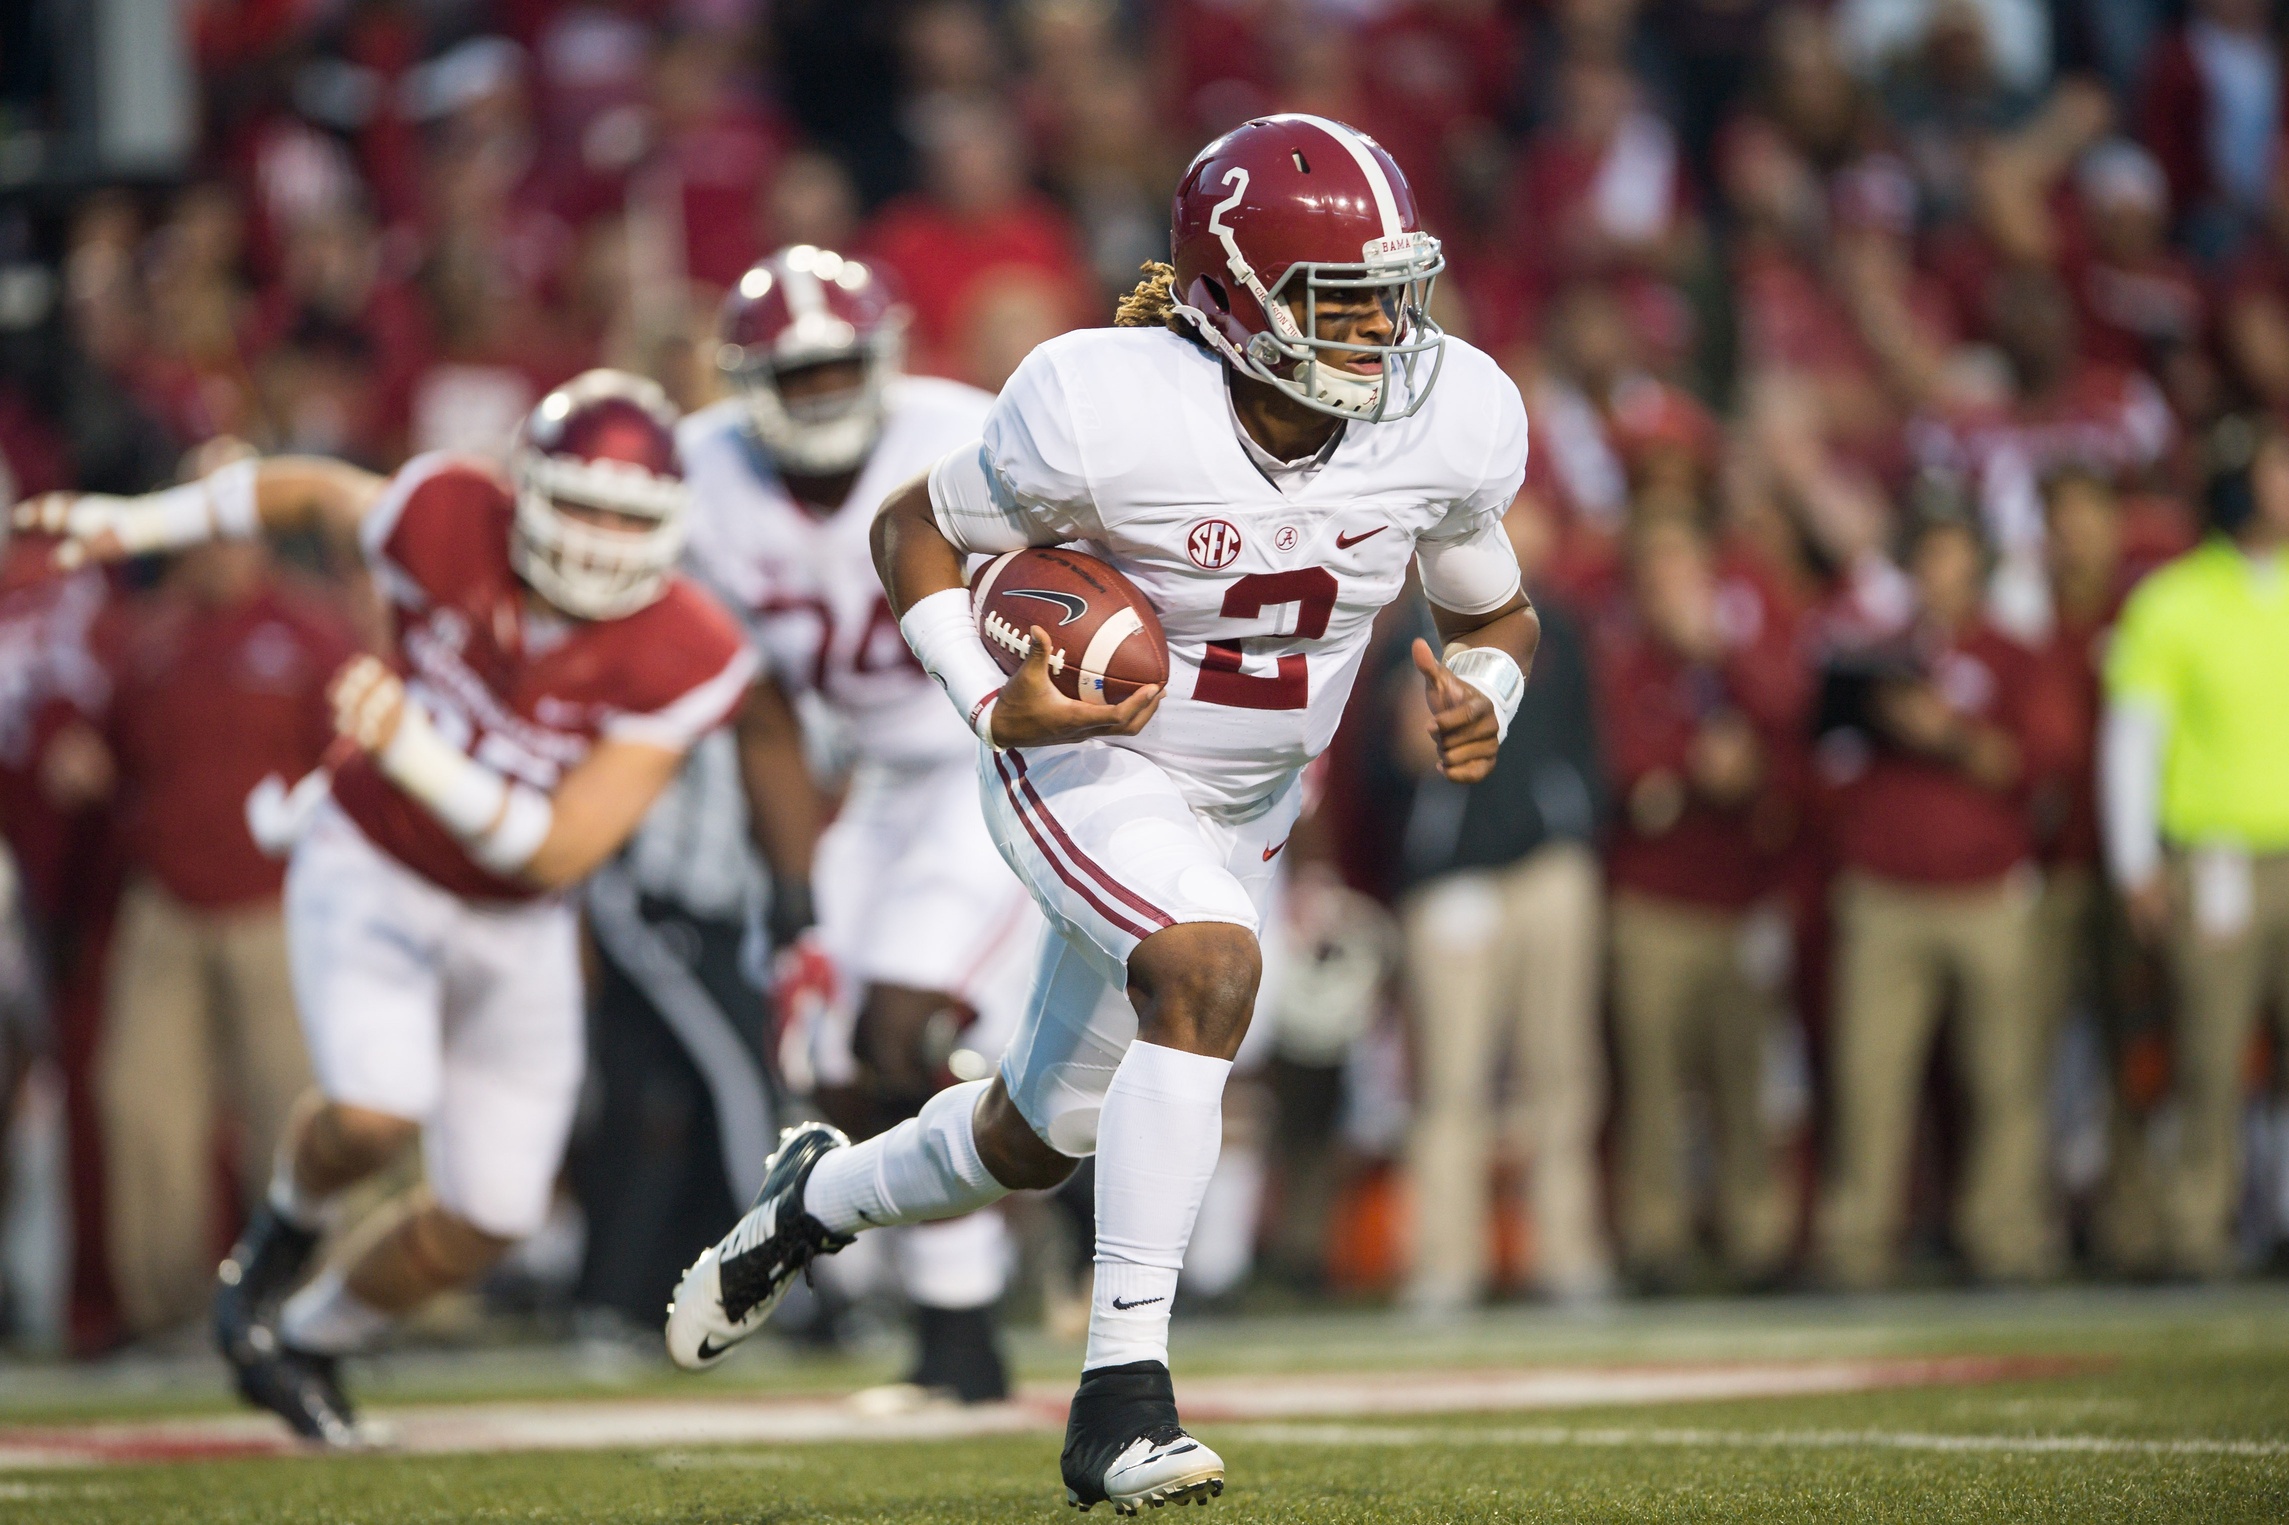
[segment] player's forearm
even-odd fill
[[[894,613],[901,618],[916,604],[934,594],[966,586],[964,557],[939,528],[931,508],[927,479],[919,478],[889,496],[871,524],[870,545],[877,572]]]
[[[236,460],[191,482],[137,496],[51,494],[19,506],[15,517],[19,527],[66,536],[75,560],[82,555],[101,560],[176,550],[218,539],[248,539],[318,527],[335,539],[354,544],[358,522],[379,496],[385,479],[340,462],[314,457]]]
[[[1527,678],[1540,638],[1539,618],[1521,589],[1502,605],[1481,614],[1465,614],[1433,604],[1433,613],[1443,644],[1440,660],[1446,669],[1481,694],[1492,707],[1495,741],[1504,740],[1524,695]]]
[[[963,553],[942,532],[932,508],[928,479],[917,479],[887,499],[871,527],[871,549],[888,601],[918,662],[940,685],[972,731],[994,746],[992,712],[1005,686],[1004,675],[979,638],[971,613]]]
[[[644,744],[621,742],[602,745],[565,777],[550,800],[551,816],[546,834],[515,876],[541,889],[558,890],[577,885],[621,848],[675,775],[682,761],[681,752]]]
[[[312,456],[278,456],[257,461],[256,496],[257,512],[262,528],[269,533],[291,534],[314,529],[337,541],[355,543],[359,525],[386,487],[388,479],[338,460]]]
[[[1484,615],[1466,615],[1432,605],[1433,619],[1445,647],[1457,646],[1486,647],[1503,652],[1517,663],[1522,673],[1530,674],[1541,636],[1540,617],[1527,596],[1521,590],[1508,605]]]
[[[800,724],[781,687],[767,679],[753,687],[736,724],[740,766],[748,804],[751,835],[776,884],[808,885],[817,841],[825,820],[825,806],[805,756]]]

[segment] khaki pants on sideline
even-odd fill
[[[2173,995],[2173,1090],[2178,1112],[2178,1148],[2165,1205],[2168,1259],[2177,1270],[2200,1275],[2217,1275],[2231,1268],[2233,1218],[2241,1192],[2245,1056],[2259,1009],[2268,992],[2289,1012],[2289,852],[2250,859],[2247,912],[2236,929],[2205,928],[2203,877],[2191,855],[2174,857],[2170,869],[2178,915],[2171,941]]]
[[[2133,1111],[2120,1091],[2123,1048],[2130,1037],[2124,992],[2130,979],[2129,931],[2118,901],[2093,867],[2067,863],[2047,868],[2035,916],[2031,1005],[2043,1025],[2037,1069],[2047,1088],[2056,1070],[2062,1037],[2077,1000],[2088,1001],[2096,1022],[2108,1079],[2107,1163],[2091,1222],[2097,1256],[2110,1268],[2141,1273],[2156,1269],[2161,1234],[2158,1187],[2149,1157],[2146,1116]]]
[[[293,1103],[313,1082],[290,988],[282,917],[276,903],[218,913],[186,906],[148,879],[137,879],[125,891],[109,962],[104,1031],[96,1061],[96,1086],[105,1142],[106,1212],[112,1270],[126,1325],[136,1336],[157,1333],[203,1315],[209,1303],[215,1266],[211,1193],[217,1103],[233,1107],[242,1126],[244,1183],[249,1202],[258,1200],[270,1175],[274,1150]]]
[[[1837,981],[1830,1060],[1829,1165],[1817,1236],[1825,1269],[1840,1285],[1879,1286],[1893,1275],[1916,1113],[1930,1047],[1951,990],[1956,995],[1955,1054],[1968,1105],[1968,1140],[1954,1214],[1957,1239],[1976,1274],[1989,1279],[2028,1279],[2050,1274],[2058,1258],[2045,1181],[2046,1091],[2035,1060],[2043,1026],[2029,1007],[2029,955],[2033,916],[2033,888],[2016,874],[1989,885],[1930,889],[1847,873],[1836,890]]]
[[[1408,987],[1414,1021],[1418,1108],[1408,1151],[1415,1227],[1410,1299],[1427,1306],[1457,1306],[1485,1290],[1492,1266],[1487,1230],[1490,1169],[1496,1156],[1496,1103],[1506,1070],[1513,1079],[1503,1129],[1528,1155],[1538,1285],[1560,1295],[1594,1295],[1610,1282],[1610,1257],[1600,1223],[1595,1143],[1603,1107],[1603,1070],[1596,1023],[1601,896],[1597,861],[1585,845],[1558,842],[1500,870],[1454,872],[1417,890],[1402,907]]]
[[[1775,1004],[1744,967],[1743,940],[1750,916],[1621,891],[1612,900],[1613,989],[1619,1117],[1617,1170],[1618,1232],[1625,1261],[1640,1272],[1675,1271],[1691,1251],[1692,1211],[1684,1174],[1686,1091],[1698,1078],[1706,1084],[1714,1133],[1717,1233],[1727,1266],[1737,1275],[1751,1279],[1774,1271],[1787,1252],[1790,1224],[1762,1111],[1765,1046]]]

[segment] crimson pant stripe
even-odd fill
[[[1041,854],[1061,879],[1112,925],[1140,939],[1150,935],[1152,929],[1138,924],[1107,905],[1061,860],[1030,817],[1006,764],[998,755],[995,762],[1012,809]]]
[[[1174,925],[1174,919],[1121,883],[1079,849],[1055,818],[1030,782],[1022,754],[1013,750],[1007,754],[1015,763],[1019,786],[1051,832],[1078,866],[1098,882],[1100,886],[1145,919],[1162,928]]]

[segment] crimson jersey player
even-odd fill
[[[597,370],[543,399],[525,426],[507,480],[479,461],[424,455],[387,480],[332,461],[296,457],[237,463],[201,481],[142,498],[48,498],[23,506],[19,518],[67,534],[66,554],[117,556],[223,537],[314,528],[359,546],[395,617],[395,659],[353,658],[333,680],[337,767],[263,805],[265,834],[294,838],[284,904],[295,994],[320,1086],[290,1127],[267,1203],[220,1272],[216,1332],[243,1392],[315,1440],[351,1445],[359,1435],[334,1367],[432,1294],[471,1281],[544,1220],[574,1108],[584,1051],[575,913],[562,894],[621,846],[698,737],[723,722],[747,688],[754,662],[730,617],[673,569],[683,540],[684,492],[674,444],[675,411],[651,382]],[[347,1269],[326,1269],[291,1296],[338,1196],[420,1136],[428,1190]]]

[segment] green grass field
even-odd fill
[[[2289,1521],[2289,1291],[2260,1288],[2218,1293],[2077,1293],[1625,1306],[1588,1316],[1517,1310],[1426,1328],[1385,1315],[1326,1315],[1179,1325],[1179,1372],[1228,1373],[1786,1360],[1837,1356],[1999,1354],[2071,1358],[2067,1374],[1981,1386],[1519,1413],[1198,1425],[1229,1462],[1231,1489],[1211,1510],[1236,1521],[1975,1521]],[[75,1522],[962,1521],[1063,1514],[1052,1434],[950,1441],[459,1456],[304,1457],[0,1473],[0,1520]],[[644,1369],[608,1372],[553,1353],[400,1358],[366,1374],[377,1407],[412,1400],[766,1393],[856,1385],[880,1377],[882,1361],[804,1363],[766,1347],[701,1380]],[[211,1375],[159,1383],[0,1369],[0,1444],[10,1426],[220,1406]],[[1072,1353],[1028,1342],[1021,1353],[1029,1377],[1060,1377]]]

